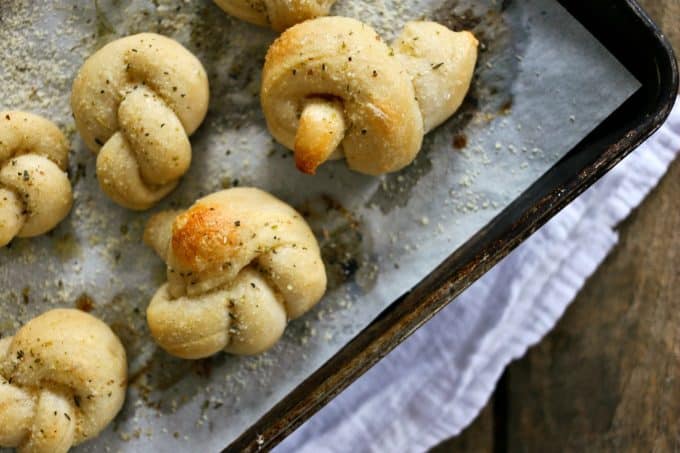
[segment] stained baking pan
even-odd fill
[[[371,324],[227,447],[224,451],[257,451],[273,447],[400,343],[571,201],[601,177],[657,129],[668,115],[676,97],[678,86],[677,66],[671,47],[659,29],[634,0],[595,0],[588,2],[576,0],[559,0],[561,4],[603,44],[641,83],[641,88],[564,157],[498,215],[409,292],[395,301]]]
[[[674,99],[677,81],[673,57],[663,38],[635,4],[627,1],[561,2],[568,12],[555,0],[383,0],[379,2],[337,1],[332,13],[365,19],[390,41],[406,21],[426,17],[456,29],[473,29],[482,45],[474,84],[460,113],[425,137],[423,149],[414,163],[398,173],[375,179],[352,172],[342,162],[326,163],[315,177],[300,176],[291,162],[291,153],[273,142],[266,128],[258,97],[262,60],[276,33],[227,16],[209,0],[57,0],[34,2],[4,0],[0,2],[0,40],[12,44],[0,48],[0,80],[5,91],[0,107],[42,113],[67,132],[72,149],[70,171],[76,201],[71,214],[54,230],[43,237],[16,240],[0,252],[0,336],[12,335],[21,324],[49,308],[71,306],[91,311],[112,326],[127,348],[130,379],[126,405],[114,423],[97,438],[78,447],[78,451],[169,451],[189,449],[245,451],[270,448],[410,334],[556,212],[621,159],[661,123]],[[150,337],[143,314],[153,294],[166,278],[164,265],[151,250],[139,245],[147,218],[157,210],[190,205],[199,196],[233,185],[261,187],[300,209],[318,236],[331,283],[322,303],[302,318],[292,322],[275,348],[254,358],[222,354],[197,362],[178,360],[158,349]],[[203,62],[211,84],[209,116],[191,140],[194,158],[190,169],[174,192],[147,213],[130,212],[115,205],[99,190],[93,157],[75,131],[68,100],[73,77],[86,58],[108,41],[140,31],[157,32],[178,40]]]

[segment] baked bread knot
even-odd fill
[[[167,264],[168,282],[155,293],[147,310],[147,320],[152,335],[162,348],[175,356],[191,359],[206,357],[223,350],[236,354],[257,354],[270,348],[282,335],[288,320],[301,316],[320,300],[326,290],[326,275],[318,244],[307,223],[293,208],[269,194],[254,188],[232,188],[200,198],[189,210],[164,212],[152,217],[145,230],[144,241],[153,248]]]
[[[96,166],[97,176],[101,187],[115,202],[130,209],[142,210],[150,207],[174,189],[182,175],[188,170],[191,160],[191,145],[188,138],[201,124],[207,112],[209,97],[207,75],[200,61],[176,41],[156,34],[144,33],[113,41],[88,58],[77,75],[73,84],[71,103],[77,128],[89,149],[98,154]]]
[[[318,17],[327,15],[335,0],[214,0],[217,5],[227,13],[240,19],[257,25],[270,27],[277,31],[282,31],[289,27],[301,22]]]
[[[329,158],[344,157],[352,170],[373,175],[396,171],[411,163],[421,148],[423,135],[449,118],[459,107],[469,88],[476,62],[478,42],[470,32],[454,32],[443,26],[432,22],[410,22],[389,48],[371,27],[356,20],[342,17],[327,17],[312,20],[296,25],[286,31],[272,44],[266,56],[262,78],[261,101],[268,127],[275,139],[295,152],[295,163],[302,172],[313,174],[318,166]]]
[[[19,452],[38,452],[53,453],[66,452],[70,447],[97,436],[117,414],[123,405],[127,383],[127,367],[125,351],[120,341],[107,325],[89,314],[73,309],[55,309],[36,317],[23,326],[14,336],[0,340],[0,447],[17,447]]]
[[[69,145],[66,139],[56,125],[44,118],[28,113],[12,111],[0,112],[0,247],[5,246],[15,237],[33,237],[44,233],[55,227],[70,211],[73,200],[71,185],[66,173],[68,162]]]

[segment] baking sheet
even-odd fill
[[[314,178],[296,172],[290,153],[274,143],[266,131],[257,96],[262,60],[275,34],[228,17],[208,1],[156,0],[0,1],[0,84],[3,88],[0,108],[30,110],[50,117],[69,133],[73,148],[70,171],[77,201],[71,215],[53,232],[41,238],[14,241],[9,248],[0,250],[0,334],[9,335],[35,314],[57,306],[80,306],[109,322],[125,344],[129,356],[131,385],[124,411],[102,436],[78,449],[99,452],[103,446],[130,451],[200,448],[212,452],[224,447],[360,331],[391,302],[417,282],[514,199],[639,87],[633,77],[553,0],[498,1],[450,0],[373,0],[358,2],[339,0],[332,12],[362,18],[388,38],[396,34],[405,20],[425,18],[436,20],[454,28],[473,28],[483,44],[476,79],[461,113],[426,137],[423,149],[415,163],[401,172],[378,179],[349,172],[342,162],[326,163]],[[148,215],[165,207],[188,206],[199,196],[232,185],[252,185],[267,189],[304,212],[320,239],[330,278],[329,293],[314,311],[290,324],[281,342],[265,355],[243,358],[225,355],[195,362],[175,360],[152,345],[144,320],[144,310],[153,292],[166,279],[162,262],[141,244],[141,232]],[[71,80],[87,55],[115,37],[142,31],[154,31],[175,37],[199,56],[209,73],[212,94],[209,117],[193,139],[193,165],[178,189],[149,213],[133,213],[117,207],[100,192],[95,178],[94,160],[75,133],[68,103]]]

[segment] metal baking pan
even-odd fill
[[[571,201],[601,177],[657,129],[668,115],[676,97],[678,86],[677,66],[671,47],[659,29],[634,0],[595,0],[588,2],[576,0],[559,0],[561,4],[595,36],[643,85],[639,90],[547,172],[408,293],[392,303],[377,319],[228,446],[224,451],[258,451],[272,448],[434,315]]]

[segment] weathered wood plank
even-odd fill
[[[590,450],[603,451],[680,451],[680,304],[680,161],[676,161],[660,185],[637,212],[621,227],[621,243],[588,283],[553,332],[523,359],[508,369],[509,392],[507,442],[510,451]]]
[[[639,2],[662,29],[673,46],[676,51],[680,48],[680,0],[639,0]]]
[[[432,453],[464,453],[468,452],[483,453],[490,453],[494,452],[494,413],[493,404],[491,401],[480,413],[474,422],[458,436],[444,442],[429,451]]]

